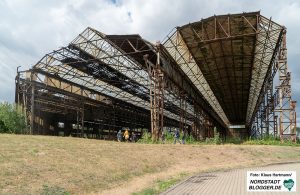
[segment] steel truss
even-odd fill
[[[141,129],[147,129],[151,131],[153,141],[158,141],[164,127],[177,127],[182,131],[191,133],[197,140],[213,137],[215,126],[224,138],[228,133],[230,124],[247,125],[249,136],[261,137],[268,136],[278,136],[282,139],[290,136],[295,141],[296,115],[295,110],[296,102],[291,99],[291,77],[287,67],[286,40],[286,28],[262,16],[257,12],[249,13],[215,16],[177,28],[169,34],[163,43],[152,44],[137,35],[106,35],[89,27],[80,34],[68,45],[45,55],[40,61],[29,70],[24,72],[18,72],[16,79],[16,102],[23,105],[31,133],[44,134],[55,134],[59,131],[58,122],[66,124],[63,128],[68,135],[113,138],[118,130],[124,128],[135,129],[137,133],[141,133]],[[279,85],[274,87],[275,74],[279,76]]]
[[[281,128],[281,134],[288,135],[292,133],[287,129],[294,128],[296,124],[295,109],[294,111],[295,103],[291,106],[290,83],[290,75],[287,71],[285,49],[279,49],[282,38],[285,43],[285,28],[269,19],[261,16],[259,12],[253,13],[249,13],[215,16],[193,23],[178,27],[174,31],[169,34],[164,42],[164,46],[190,80],[197,88],[201,93],[205,99],[219,116],[225,124],[244,124],[249,127],[252,126],[250,135],[259,137],[267,135],[272,136],[278,132],[277,128]],[[281,69],[280,74],[280,86],[274,94],[273,82],[277,69]],[[274,96],[283,93],[278,104],[274,105]],[[276,58],[280,55],[281,63],[275,67]],[[243,116],[245,121],[241,123]],[[293,140],[295,134],[292,132]],[[278,107],[280,101],[282,105]],[[275,113],[280,110],[280,114]],[[285,58],[285,62],[281,61]]]
[[[156,48],[157,52],[157,59],[156,64],[152,64],[148,59],[149,56],[147,55],[144,56],[145,63],[148,70],[149,77],[150,91],[150,102],[151,124],[151,128],[152,140],[154,141],[158,141],[161,136],[163,130],[164,124],[164,93],[165,89],[164,84],[165,83],[164,79],[164,75],[162,71],[161,72],[160,61],[160,56],[159,46],[158,44]]]
[[[282,28],[281,37],[279,40],[277,49],[276,49],[274,57],[275,59],[270,69],[266,78],[264,86],[261,93],[262,97],[260,103],[258,106],[258,110],[254,117],[251,127],[251,136],[258,137],[263,137],[267,136],[280,137],[281,141],[288,138],[295,142],[296,140],[296,114],[295,109],[296,105],[296,101],[293,101],[291,95],[291,74],[288,70],[287,61],[286,34],[286,29]],[[279,82],[278,86],[274,86],[274,80],[276,77],[277,74]]]
[[[153,139],[158,140],[163,126],[177,127],[181,126],[186,127],[193,124],[194,107],[190,100],[183,109],[177,92],[183,89],[179,87],[170,79],[166,78],[159,64],[168,60],[160,56],[160,44],[156,47],[139,38],[141,42],[146,45],[141,48],[133,44],[131,40],[118,37],[122,41],[128,43],[135,51],[126,53],[127,48],[114,41],[115,37],[110,37],[90,28],[88,28],[67,46],[46,55],[31,69],[25,72],[19,72],[16,81],[16,102],[24,105],[32,133],[41,133],[48,134],[50,129],[57,129],[56,122],[61,122],[62,118],[68,118],[67,115],[71,115],[66,128],[70,128],[70,123],[76,126],[76,136],[85,136],[90,124],[97,124],[101,130],[109,131],[108,138],[114,135],[119,128],[126,127],[138,129],[145,128],[158,129],[153,132]],[[90,111],[97,113],[100,105],[106,108],[106,113],[102,113],[100,117],[91,116]],[[150,55],[148,62],[149,67],[145,66],[143,59],[137,58],[135,54]],[[127,108],[138,113],[130,113],[128,118],[124,117]],[[43,121],[44,124],[51,123],[51,125],[42,125],[41,129],[38,120]],[[149,124],[143,120],[146,116],[149,117]],[[183,126],[181,119],[183,114],[185,118]],[[121,114],[115,114],[118,107]],[[50,115],[55,122],[49,121]],[[153,55],[157,60],[153,62]],[[112,119],[107,121],[107,117]]]

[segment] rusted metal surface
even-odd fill
[[[239,124],[246,125],[249,129],[249,135],[261,137],[270,135],[279,137],[278,128],[284,129],[289,133],[289,125],[282,124],[295,124],[294,115],[290,109],[284,109],[292,113],[281,114],[281,117],[277,117],[274,99],[278,93],[273,91],[273,80],[278,69],[276,56],[283,55],[279,49],[285,36],[285,27],[284,27],[261,15],[259,11],[250,13],[234,14],[215,16],[182,26],[176,28],[175,32],[170,33],[164,43],[164,45],[181,69],[188,77],[197,88],[219,116],[225,124]],[[287,94],[281,97],[286,99],[285,105],[289,105],[292,101],[286,97],[292,97]],[[281,80],[287,81],[289,76],[280,76]],[[280,119],[285,116],[289,116],[285,121]],[[290,91],[290,87],[285,87],[285,91]],[[281,88],[285,84],[280,84]],[[285,67],[285,73],[288,67]]]
[[[252,130],[251,135],[256,137],[273,136],[278,137],[282,140],[286,139],[290,139],[295,142],[296,140],[296,111],[295,113],[296,101],[292,101],[291,88],[291,74],[288,70],[287,61],[286,30],[284,27],[283,27],[279,41],[278,39],[277,47],[274,53],[274,59],[268,72],[266,77],[265,82],[260,94],[261,98],[259,103],[257,106],[258,110],[254,117],[252,125]],[[274,80],[279,81],[277,85],[274,85]]]
[[[176,127],[184,132],[189,131],[197,139],[203,139],[214,136],[215,126],[222,136],[227,136],[229,124],[245,125],[249,136],[261,137],[266,136],[279,136],[283,138],[289,136],[295,141],[296,114],[295,109],[296,102],[292,101],[290,75],[287,65],[286,44],[286,29],[282,26],[256,12],[215,16],[178,27],[168,35],[162,44],[153,44],[145,40],[140,35],[107,35],[89,27],[80,34],[68,45],[45,55],[41,60],[28,71],[18,73],[16,80],[16,102],[23,105],[25,110],[32,133],[45,134],[59,132],[58,122],[64,123],[67,134],[72,133],[77,136],[86,136],[99,137],[105,135],[107,139],[111,139],[119,129],[130,128],[140,132],[144,129],[151,131],[155,142],[160,139],[163,128],[170,127]],[[279,85],[274,89],[274,80],[279,77]]]

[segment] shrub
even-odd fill
[[[6,103],[0,103],[0,133],[16,133],[14,134],[25,133],[26,131],[26,127],[25,118],[20,107],[14,104],[10,104],[5,102]]]
[[[138,141],[138,143],[152,143],[151,134],[151,133],[146,130],[144,130],[142,134],[142,136]]]
[[[187,135],[186,139],[186,143],[189,144],[197,144],[197,142],[193,136],[191,135]]]
[[[161,137],[158,142],[153,142],[151,138],[151,133],[146,130],[144,131],[143,132],[142,136],[138,141],[138,143],[152,143],[150,144],[154,143],[158,143],[156,144],[162,143]],[[174,136],[173,132],[165,131],[165,142],[163,143],[169,144],[173,144],[174,142]],[[194,138],[192,135],[186,135],[185,142],[187,144],[198,144],[198,143]],[[182,133],[180,133],[180,141],[182,141]]]

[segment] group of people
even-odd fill
[[[127,141],[135,142],[137,141],[137,137],[135,133],[133,132],[132,131],[131,136],[128,130],[126,129],[124,133],[123,134],[121,130],[119,130],[117,134],[117,138],[118,142],[122,142],[123,141],[123,137],[126,142],[129,142]]]

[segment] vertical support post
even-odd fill
[[[184,114],[185,116],[184,109],[184,104],[185,100],[184,98],[184,94],[182,94],[181,91],[179,95],[180,99],[180,131],[183,132],[184,130],[184,125],[185,127],[184,120]]]
[[[78,138],[79,132],[79,112],[77,108],[76,117],[76,121],[77,119],[76,124],[76,135]]]
[[[282,42],[279,53],[278,63],[279,79],[279,85],[277,88],[279,96],[279,107],[275,110],[280,113],[279,114],[279,120],[280,138],[282,142],[285,138],[290,138],[291,140],[296,141],[296,111],[295,113],[296,102],[291,100],[291,74],[288,70],[287,58],[286,37],[286,29],[283,30],[283,35]]]
[[[296,104],[298,102],[294,101],[291,101],[291,105],[290,118],[291,136],[291,140],[296,143],[297,139],[296,130],[297,123],[296,118],[296,110],[295,112]]]
[[[199,123],[199,113],[197,105],[195,104],[195,100],[194,103],[194,116],[193,127],[192,131],[193,135],[196,139],[196,140],[200,140]]]
[[[16,84],[15,98],[15,102],[19,105],[20,105],[20,74],[19,70],[20,66],[18,66],[17,69],[17,75],[15,80]]]
[[[83,104],[81,114],[81,127],[82,125],[81,132],[81,137],[84,137],[84,101]]]
[[[27,109],[28,109],[27,105],[28,107],[27,102],[27,96],[26,92],[27,90],[25,86],[21,86],[22,90],[23,102],[23,106],[22,108],[25,116],[24,116],[25,118],[25,120],[26,130],[28,134],[28,125],[29,119]]]
[[[162,130],[163,130],[164,120],[163,116],[164,104],[164,75],[161,69],[160,64],[160,43],[157,43],[156,47],[157,55],[157,60],[155,65],[151,63],[148,59],[148,55],[145,55],[144,58],[146,65],[148,69],[149,80],[150,90],[150,104],[151,124],[151,128],[152,140],[154,141],[158,141],[161,136]]]
[[[186,120],[187,115],[186,117],[187,102],[186,98],[187,98],[185,94],[183,93],[181,93],[180,96],[180,111],[181,109],[180,116],[180,129],[182,133],[186,133],[186,121],[187,119]]]
[[[259,134],[255,137],[258,138],[258,135],[260,138],[261,133],[261,129],[260,128],[258,119],[260,114],[260,111],[258,111],[258,114],[257,112],[255,119],[256,117],[256,133],[257,133]]]
[[[266,120],[267,124],[267,129],[268,135],[273,135],[271,136],[276,137],[277,135],[275,111],[275,94],[273,97],[273,80],[277,70],[277,63],[274,63],[272,69],[272,73],[268,80],[266,88],[267,103],[266,107],[267,106],[266,110],[267,110]]]
[[[113,106],[113,134],[116,132],[116,113],[115,108],[116,110],[115,105],[115,104],[116,103],[112,102]],[[113,137],[115,136],[111,136]],[[110,138],[112,139],[114,138]]]
[[[279,116],[275,115],[275,111],[274,114],[274,136],[276,136],[277,138],[278,134],[278,117]]]
[[[35,121],[35,104],[34,100],[35,96],[35,86],[33,82],[33,74],[32,72],[30,78],[31,82],[30,80],[31,84],[31,108],[30,123],[30,134],[33,134]]]

